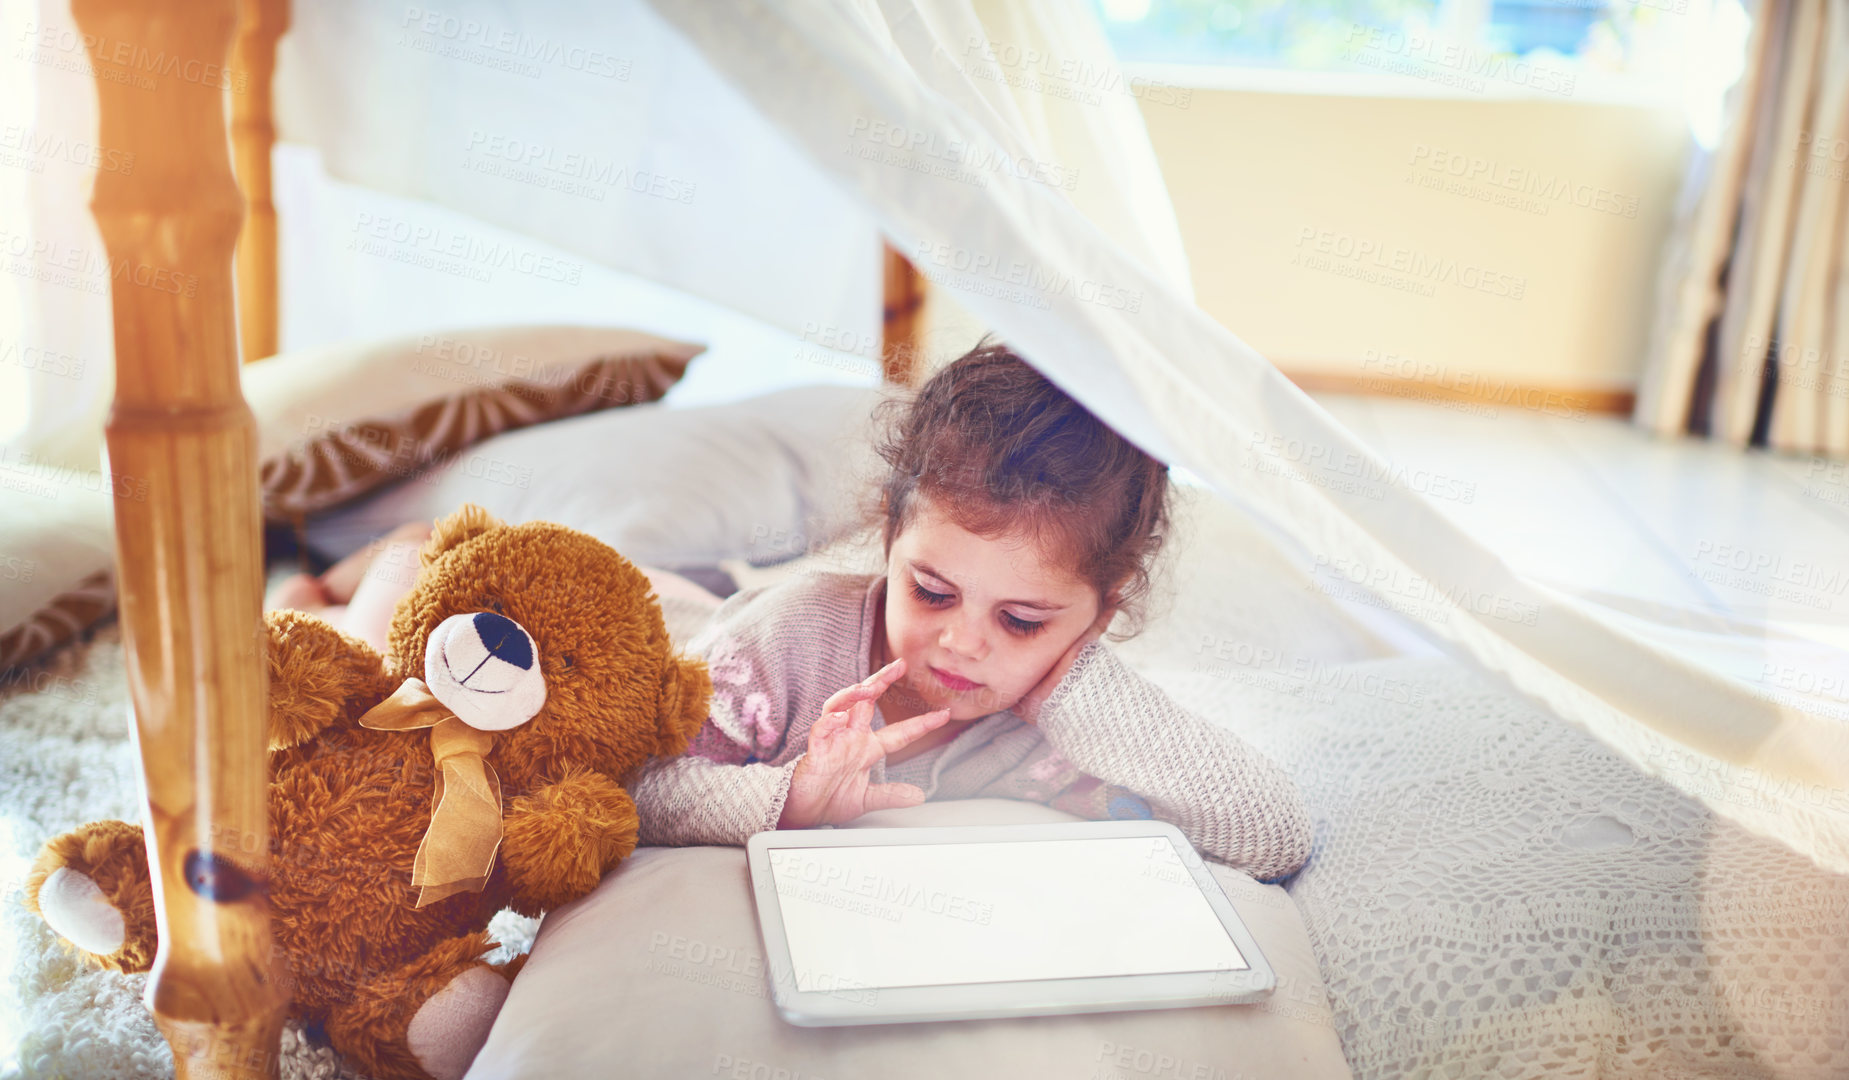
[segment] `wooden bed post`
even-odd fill
[[[275,140],[272,88],[277,42],[289,24],[289,0],[239,0],[240,21],[232,59],[232,135],[237,181],[244,197],[245,219],[236,250],[238,320],[242,359],[246,363],[276,354],[278,347],[278,248],[276,214],[272,196],[271,156]]]
[[[283,966],[273,949],[268,904],[267,664],[261,610],[262,572],[254,420],[240,393],[233,311],[232,255],[244,209],[229,163],[225,115],[226,59],[236,21],[234,0],[77,0],[72,6],[96,67],[101,145],[134,153],[133,172],[98,172],[91,204],[110,263],[117,385],[106,433],[112,480],[121,614],[135,727],[147,795],[147,826],[160,942],[146,997],[184,1078],[276,1076],[286,995]]]
[[[883,245],[883,324],[881,358],[883,375],[886,381],[910,387],[922,368],[920,355],[926,290],[926,280],[905,257],[888,243]]]

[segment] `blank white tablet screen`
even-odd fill
[[[768,853],[799,992],[843,986],[891,987],[1245,969],[1249,966],[1165,837],[1130,837],[1039,841],[776,848]]]

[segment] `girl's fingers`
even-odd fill
[[[879,739],[884,752],[889,753],[900,749],[940,726],[948,720],[950,709],[944,708],[912,717],[895,724],[889,724],[872,733]]]
[[[865,794],[864,805],[867,812],[881,809],[913,806],[918,805],[925,801],[924,792],[915,785],[903,783],[886,783],[869,786]]]
[[[878,698],[903,672],[903,659],[892,662],[862,681],[838,691],[824,703],[824,711],[833,711],[845,709],[856,700]]]
[[[826,700],[823,707],[825,711],[844,711],[856,701],[877,696],[882,688],[861,683],[837,691]]]
[[[830,738],[843,727],[846,721],[846,713],[839,711],[828,711],[823,714],[810,729],[809,738],[813,740]]]

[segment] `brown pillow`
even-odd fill
[[[23,622],[0,631],[0,685],[8,686],[23,680],[36,689],[43,689],[43,677],[35,681],[31,676],[11,670],[47,654],[76,638],[114,610],[117,597],[111,571],[101,570],[90,575],[30,614]],[[90,688],[84,688],[86,696],[92,692]]]
[[[28,670],[28,665],[78,637],[114,610],[116,597],[113,575],[113,516],[117,498],[146,498],[145,483],[118,474],[44,465],[19,454],[26,464],[0,463],[0,692],[57,687],[55,693],[69,693],[44,670]]]
[[[246,366],[243,389],[259,422],[260,486],[266,517],[287,522],[338,505],[452,459],[484,439],[509,430],[617,406],[657,400],[684,374],[689,361],[705,348],[634,331],[589,327],[518,327],[424,335],[387,343],[281,354]]]

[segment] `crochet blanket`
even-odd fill
[[[1329,993],[1339,1036],[1357,1080],[1408,1076],[1817,1079],[1849,1077],[1849,881],[1746,831],[1623,761],[1577,729],[1452,661],[1393,659],[1328,668],[1290,686],[1266,688],[1205,669],[1148,672],[1177,701],[1230,725],[1293,774],[1310,805],[1316,835],[1309,864],[1286,886],[1302,911]]]

